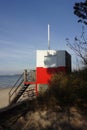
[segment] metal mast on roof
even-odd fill
[[[50,25],[48,23],[48,50],[50,50]]]

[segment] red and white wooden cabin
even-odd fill
[[[43,90],[45,86],[46,88],[48,84],[48,83],[51,78],[51,76],[55,73],[62,72],[67,73],[71,71],[71,56],[67,51],[63,50],[37,50],[36,53],[36,82],[32,82],[30,83],[32,84],[36,84],[35,90],[36,88],[36,94],[37,94],[40,88],[41,86]],[[31,82],[26,81],[28,82],[25,82],[25,85],[31,84],[29,83]]]

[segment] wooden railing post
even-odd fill
[[[24,71],[24,82],[28,81],[27,80],[27,73],[28,75],[26,68]]]

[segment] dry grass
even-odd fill
[[[17,130],[15,129],[22,130],[87,130],[87,118],[86,118],[87,116],[82,115],[78,109],[74,107],[71,107],[70,109],[70,113],[67,112],[67,110],[63,111],[57,110],[58,111],[53,111],[57,109],[52,110],[54,109],[42,109],[44,110],[38,109],[34,111],[29,111],[21,116],[14,124],[6,128],[6,130]],[[1,127],[0,130],[5,130],[4,126],[3,129]],[[59,107],[58,108],[59,110]]]

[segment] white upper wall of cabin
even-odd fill
[[[61,50],[57,51],[59,50],[37,50],[36,53],[36,67],[42,67],[46,68],[55,67],[65,66],[65,62],[66,64],[65,59],[66,59],[65,56],[65,51]],[[45,60],[47,56],[52,58],[49,59],[51,59],[49,63],[47,64],[45,64]]]

